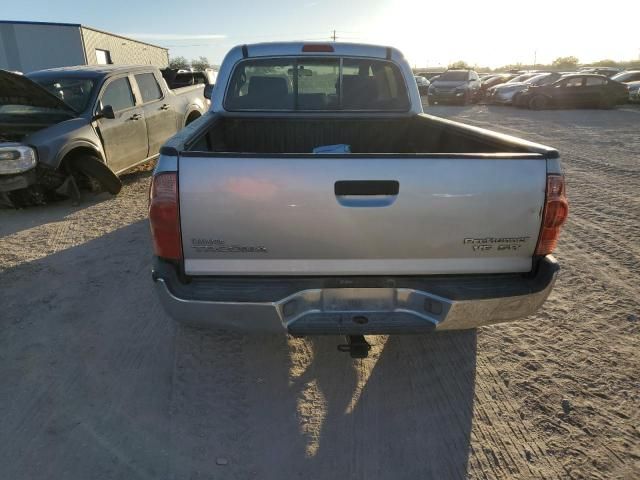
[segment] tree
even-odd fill
[[[169,63],[169,67],[172,69],[186,69],[190,68],[190,65],[188,61],[185,57],[181,56],[177,56],[170,59]]]
[[[191,63],[192,68],[197,71],[203,71],[211,67],[211,66],[208,59],[204,56],[200,56],[197,60],[192,60]]]
[[[592,66],[601,67],[618,67],[618,62],[615,61],[610,59],[605,59],[593,63],[591,64]]]
[[[576,70],[579,60],[576,56],[568,56],[566,57],[559,57],[555,59],[552,63],[552,67],[562,70]]]
[[[470,65],[467,62],[460,60],[453,63],[449,64],[448,69],[471,69]]]

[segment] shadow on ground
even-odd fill
[[[378,338],[373,358],[356,362],[335,349],[341,338],[288,339],[284,336],[255,337],[175,327],[158,306],[150,276],[150,248],[146,221],[139,221],[76,247],[6,270],[0,279],[3,301],[0,317],[0,376],[4,379],[0,387],[0,478],[215,479],[347,478],[352,479],[464,478],[468,461],[473,408],[476,346],[476,333]]]

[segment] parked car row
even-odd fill
[[[599,71],[585,70],[578,72],[539,72],[524,74],[500,85],[494,86],[487,89],[484,99],[487,103],[511,105],[524,108],[539,109],[556,107],[573,108],[589,107],[594,108],[608,108],[634,100],[637,96],[637,86],[632,87],[632,82],[640,80],[640,71],[608,72],[616,74],[609,76],[605,75]]]
[[[546,85],[554,82],[560,78],[562,74],[554,72],[538,73],[537,72],[520,75],[513,78],[507,82],[493,87],[487,90],[484,100],[489,103],[504,104],[512,104],[514,97],[533,85]]]
[[[591,74],[571,74],[566,75],[551,83],[536,85],[531,85],[521,92],[513,100],[514,106],[538,110],[552,107],[593,108],[611,108],[618,104],[625,103],[628,99],[628,87],[603,75]]]
[[[463,104],[480,101],[492,104],[511,105],[527,108],[538,109],[557,107],[572,108],[588,107],[595,108],[610,108],[619,104],[640,101],[640,71],[623,71],[609,67],[583,69],[578,72],[561,72],[539,71],[480,74],[472,70],[449,70],[427,80],[425,71],[415,77],[421,96],[427,95],[430,104],[454,103]]]

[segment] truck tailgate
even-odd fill
[[[469,157],[369,156],[352,155],[345,157],[314,155],[261,158],[239,155],[181,156],[179,160],[179,188],[183,250],[186,274],[193,275],[407,275],[526,272],[530,270],[540,225],[546,187],[546,162],[542,154],[467,156]]]

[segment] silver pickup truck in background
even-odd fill
[[[150,221],[155,253],[153,276],[162,304],[174,319],[182,322],[254,332],[284,331],[294,335],[340,334],[349,336],[346,348],[356,357],[366,351],[365,334],[415,333],[470,328],[524,317],[536,311],[550,294],[559,266],[551,255],[569,210],[558,152],[552,148],[424,114],[412,71],[400,52],[392,48],[354,44],[271,43],[236,47],[229,52],[220,68],[210,111],[164,145],[153,178],[150,200]]]
[[[170,90],[157,68],[150,66],[97,65],[58,68],[33,72],[23,76],[0,70],[0,200],[17,206],[43,202],[50,196],[58,194],[78,197],[78,186],[101,187],[115,194],[121,186],[118,174],[157,156],[161,145],[184,126],[205,113],[204,84]]]

